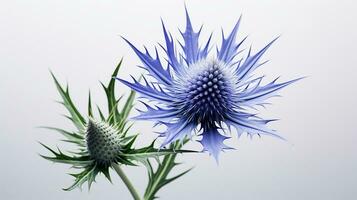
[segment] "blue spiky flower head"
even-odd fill
[[[181,33],[183,42],[175,43],[171,34],[167,31],[162,21],[162,25],[166,45],[160,45],[166,54],[165,58],[161,60],[157,49],[153,57],[147,50],[141,51],[130,42],[125,39],[143,63],[143,67],[155,81],[150,81],[144,77],[145,85],[133,78],[133,83],[121,79],[117,79],[139,93],[151,102],[155,102],[155,106],[143,103],[147,107],[147,111],[140,111],[140,115],[135,118],[141,120],[153,120],[166,126],[167,130],[160,135],[166,138],[161,146],[192,136],[195,132],[203,135],[200,141],[205,151],[207,151],[217,159],[221,150],[230,148],[223,143],[226,139],[224,127],[233,127],[237,130],[239,137],[243,132],[249,135],[260,134],[265,134],[277,136],[275,131],[270,129],[266,126],[271,120],[262,119],[255,114],[250,113],[251,108],[265,104],[267,99],[277,94],[277,91],[299,79],[277,84],[277,79],[265,85],[261,83],[263,77],[253,77],[252,72],[265,63],[259,60],[276,39],[272,41],[255,54],[249,51],[246,57],[238,59],[238,56],[241,52],[240,48],[245,38],[237,42],[236,37],[240,22],[240,18],[229,35],[225,37],[222,30],[222,43],[215,53],[210,53],[210,46],[211,36],[202,47],[199,43],[199,39],[202,28],[196,32],[193,28],[190,18],[186,9],[186,29]]]

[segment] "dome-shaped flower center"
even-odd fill
[[[107,124],[103,122],[98,122],[92,119],[90,119],[87,126],[86,135],[87,147],[91,158],[95,160],[98,164],[105,165],[110,165],[110,163],[115,161],[121,149],[120,138],[116,129]]]
[[[190,117],[199,122],[205,122],[209,126],[218,121],[222,120],[227,109],[229,104],[229,98],[231,89],[229,84],[231,80],[228,80],[227,73],[224,68],[219,62],[215,61],[207,62],[200,63],[198,64],[204,66],[192,66],[197,68],[190,77],[186,86],[185,93],[186,91],[186,103],[185,105],[186,113],[189,113]]]

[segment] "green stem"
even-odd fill
[[[175,162],[176,154],[165,155],[162,162],[158,167],[156,171],[152,177],[151,176],[151,181],[152,183],[147,186],[144,196],[144,200],[153,200],[155,196],[155,195],[162,186],[162,184],[160,187],[160,185],[164,179],[165,180],[172,169],[175,165]],[[181,142],[177,140],[177,142],[171,145],[170,148],[178,150],[182,148]],[[188,143],[185,140],[183,144]]]
[[[118,164],[113,164],[113,166],[112,166],[117,173],[123,181],[127,187],[131,194],[134,199],[135,200],[141,200],[141,199],[138,193],[135,189],[131,182],[130,181],[121,168]]]
[[[165,179],[170,170],[169,165],[172,164],[173,160],[174,160],[175,156],[171,155],[169,155],[167,160],[161,165],[161,169],[159,169],[160,172],[157,177],[154,181],[152,186],[148,193],[144,195],[144,200],[150,200],[154,199],[155,193],[157,192],[157,188],[160,182],[164,179]]]

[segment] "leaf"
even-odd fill
[[[135,161],[142,162],[140,163],[146,164],[148,158],[154,158],[158,160],[160,156],[164,156],[171,155],[169,154],[175,155],[178,153],[192,153],[197,151],[184,150],[168,149],[158,149],[154,148],[154,146],[155,140],[153,143],[146,147],[138,149],[135,149],[131,148],[136,138],[136,136],[132,137],[131,141],[129,138],[132,136],[130,136],[125,139],[125,138],[123,139],[129,142],[124,146],[125,151],[121,152],[120,154],[120,158],[123,159],[131,161],[129,162]]]
[[[85,145],[85,141],[83,136],[76,133],[72,133],[62,129],[53,127],[49,127],[43,126],[44,127],[40,127],[38,128],[42,128],[55,131],[58,132],[64,136],[67,140],[82,146]]]
[[[178,152],[172,151],[160,151],[156,149],[155,149],[151,151],[143,151],[143,152],[139,150],[132,150],[130,153],[126,154],[120,154],[122,155],[129,158],[133,160],[137,160],[146,159],[151,157],[155,157],[162,156],[170,154],[175,154]]]
[[[89,90],[88,104],[88,115],[89,117],[93,117],[92,105],[91,100],[91,94]]]
[[[74,156],[70,156],[63,153],[58,149],[58,152],[57,152],[49,147],[41,143],[40,143],[41,145],[51,152],[54,156],[55,157],[51,157],[42,155],[39,155],[44,158],[53,162],[59,163],[68,164],[75,166],[86,166],[92,163],[94,162],[88,158],[90,157],[86,156],[77,156],[79,157]]]
[[[121,155],[117,157],[117,163],[123,164],[125,165],[136,166],[138,165],[134,163],[132,159],[128,158],[129,157],[122,156],[122,153]]]
[[[112,183],[111,176],[110,178],[109,168],[105,168],[101,169],[101,171],[110,182]]]
[[[117,123],[119,120],[120,122],[120,116],[119,112],[117,108],[118,102],[116,99],[115,94],[115,79],[112,77],[116,77],[121,66],[123,59],[121,59],[119,63],[115,69],[109,82],[108,86],[105,86],[102,82],[101,84],[106,93],[108,105],[108,113],[111,113],[113,109],[114,111],[114,117],[108,121],[112,124]]]
[[[131,155],[128,155],[124,153],[123,155],[131,156],[135,157],[146,158],[150,157],[167,155],[171,154],[186,153],[197,153],[197,151],[186,150],[172,149],[158,149],[145,147],[145,148],[131,150],[129,154]]]
[[[118,109],[117,109],[119,101],[121,100],[123,96],[119,97],[118,101],[117,99],[113,107],[112,106],[112,110],[110,111],[106,121],[108,121],[111,125],[115,125],[119,123],[121,122],[120,119],[118,123],[118,121],[117,119],[118,119]]]
[[[123,130],[121,134],[122,134],[123,137],[126,137],[127,134],[130,129],[133,125],[132,123],[128,126],[127,127],[125,130],[125,125],[123,126]]]
[[[136,92],[133,90],[131,90],[130,94],[124,106],[121,111],[120,115],[121,115],[122,120],[127,120],[128,116],[130,112],[133,107],[133,102],[135,98]]]
[[[88,181],[88,188],[90,189],[92,182],[96,181],[95,180],[95,177],[97,173],[98,173],[96,169],[96,165],[92,165],[88,167],[84,169],[85,170],[77,174],[70,174],[75,177],[75,181],[74,182],[70,187],[66,188],[65,188],[62,190],[69,191],[74,189],[77,187],[81,188],[84,182]]]
[[[131,148],[133,144],[137,138],[138,134],[136,135],[135,135],[124,137],[121,139],[121,143],[124,144],[124,149],[131,149]]]
[[[192,169],[189,169],[181,173],[170,178],[167,178],[172,169],[179,163],[175,163],[175,161],[177,154],[166,154],[161,162],[159,159],[157,169],[154,171],[150,162],[150,160],[146,160],[147,163],[144,165],[148,168],[147,169],[149,176],[149,181],[145,191],[144,198],[146,200],[151,200],[156,198],[156,194],[162,187],[175,180],[181,177],[190,171]],[[189,141],[190,140],[186,139],[182,142],[178,141],[173,144],[170,145],[170,149],[174,150],[176,152],[180,152],[184,150],[180,150],[183,145]]]
[[[105,121],[105,118],[99,106],[97,104],[97,109],[99,114],[102,121]]]
[[[55,76],[52,72],[50,72],[52,76],[55,83],[57,89],[59,93],[62,98],[63,102],[61,102],[66,108],[69,111],[71,118],[72,121],[77,128],[79,130],[83,130],[83,129],[85,125],[85,121],[73,103],[70,96],[68,86],[67,86],[65,91],[63,88],[57,80]]]
[[[160,186],[159,186],[160,188],[179,178],[187,173],[193,169],[193,167],[189,169],[184,171],[185,172],[182,172],[175,176],[164,180],[165,181],[162,181]]]

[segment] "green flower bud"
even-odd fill
[[[87,126],[86,135],[87,147],[91,158],[96,161],[99,165],[108,166],[113,162],[115,162],[118,156],[118,154],[121,150],[120,137],[118,133],[118,130],[108,124],[104,122],[100,122],[93,119],[89,119]]]

